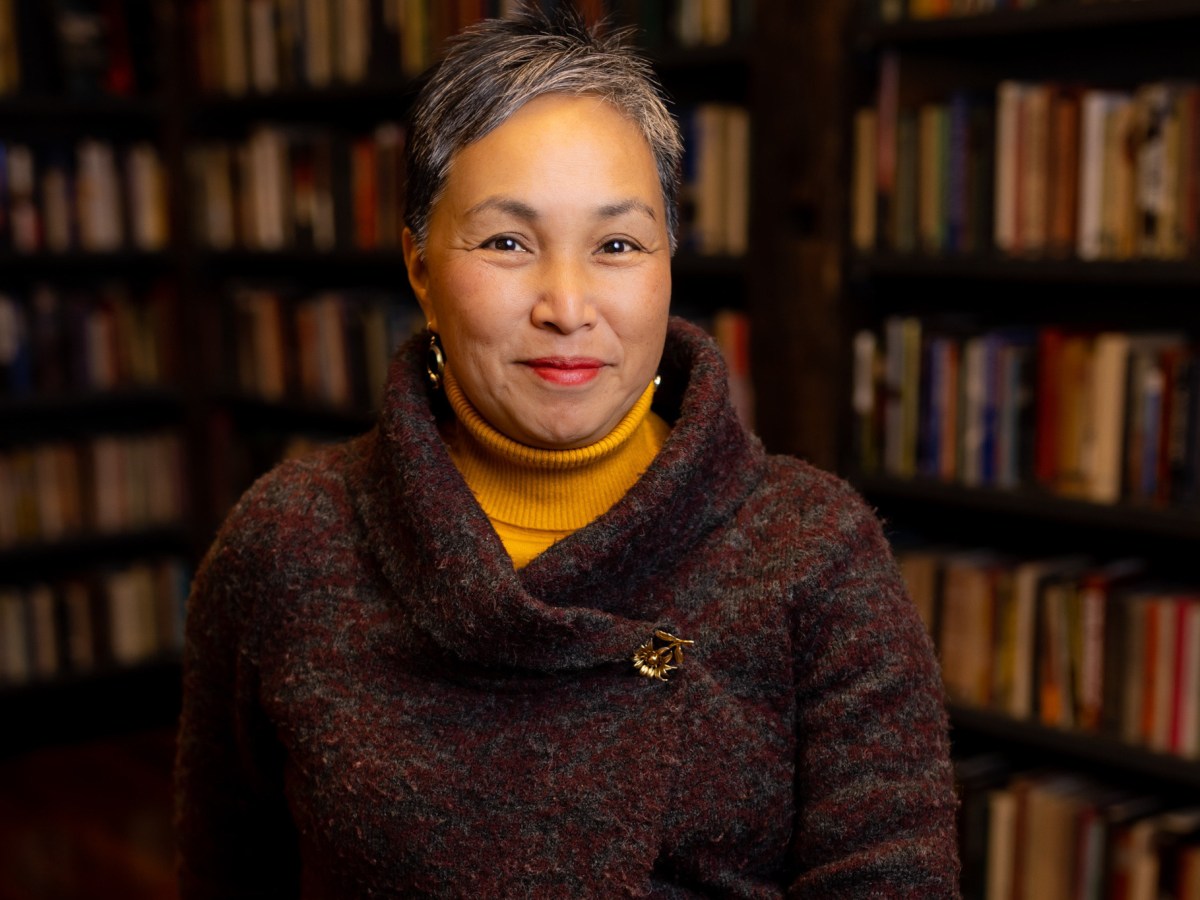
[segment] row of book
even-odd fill
[[[397,345],[423,327],[425,322],[416,304],[400,295],[377,291],[327,291],[315,294],[291,294],[279,289],[247,286],[232,288],[215,343],[225,351],[211,361],[215,383],[226,382],[231,374],[236,382],[225,385],[243,394],[271,401],[293,400],[353,410],[378,410],[390,359]]]
[[[294,248],[328,251],[341,248],[398,249],[403,228],[405,128],[394,123],[382,123],[367,134],[345,134],[321,128],[259,124],[240,142],[212,141],[193,146],[188,159],[193,234],[201,245],[217,250],[241,249],[269,251]],[[682,176],[680,246],[703,255],[741,255],[748,242],[750,143],[748,110],[729,104],[702,104],[681,114],[686,146]]]
[[[959,89],[947,98],[903,105],[899,56],[887,54],[882,61],[878,105],[856,112],[853,187],[853,239],[857,249],[938,254],[971,254],[995,250],[1006,255],[1075,257],[1086,260],[1146,258],[1175,259],[1200,254],[1200,84],[1187,81],[1146,83],[1132,90],[1105,89],[1052,82],[1002,80],[993,91]]]
[[[196,63],[196,82],[203,91],[240,96],[252,91],[266,94],[283,89],[326,88],[335,84],[355,84],[373,80],[417,76],[432,60],[433,52],[446,37],[478,18],[478,3],[434,2],[427,0],[191,0],[190,11]]]
[[[0,684],[18,684],[50,679],[66,674],[87,674],[177,655],[182,648],[185,605],[190,583],[190,571],[183,559],[167,558],[93,571],[59,581],[20,586],[0,586]]]
[[[17,141],[0,142],[0,246],[20,253],[84,251],[101,252],[128,249],[155,251],[166,247],[170,230],[167,181],[163,161],[157,147],[146,140],[120,145],[104,140],[86,138],[76,143],[49,141],[37,145]]]
[[[387,122],[367,134],[342,134],[327,129],[258,125],[243,142],[207,142],[191,148],[188,159],[193,234],[199,244],[217,250],[240,249],[269,251],[293,248],[318,250],[400,248],[404,203],[404,128]]]
[[[174,367],[173,300],[169,289],[163,286],[136,293],[126,284],[118,282],[98,287],[66,290],[45,283],[34,286],[26,297],[0,292],[0,398],[51,397],[73,392],[96,392],[128,387],[160,385],[170,381]]]
[[[149,93],[156,89],[160,77],[153,62],[157,59],[157,24],[153,0],[112,0],[103,3],[92,0],[0,0],[0,94],[57,95],[92,97],[103,94],[122,96]]]
[[[1177,584],[1153,577],[1138,559],[1123,559],[1100,564],[1082,557],[1022,560],[992,550],[928,548],[903,548],[896,553],[911,597],[929,628],[938,651],[948,698],[959,704],[988,709],[1051,727],[1106,735],[1128,744],[1188,758],[1200,758],[1200,585]]]
[[[899,315],[886,318],[881,336],[866,330],[855,336],[853,403],[858,463],[864,471],[905,478],[924,477],[976,487],[1038,487],[1060,495],[1100,503],[1130,501],[1160,505],[1194,503],[1200,490],[1200,368],[1196,348],[1186,334],[1173,331],[1131,332],[1072,328],[1053,325],[975,331],[964,325]]]
[[[1150,791],[1115,785],[1082,774],[1048,766],[1036,769],[1023,767],[997,753],[979,753],[955,761],[960,799],[960,847],[963,900],[1074,900],[1079,897],[1100,900],[1198,900],[1200,896],[1200,808]]]
[[[682,111],[681,122],[685,143],[685,155],[683,164],[680,226],[680,247],[702,255],[742,256],[747,249],[749,228],[750,130],[749,112],[743,107],[730,104],[707,103]]]
[[[301,88],[316,89],[416,77],[433,62],[447,37],[482,18],[511,16],[521,4],[515,0],[252,0],[191,0],[189,12],[196,64],[195,80],[203,91],[237,96]],[[675,44],[682,47],[723,45],[750,33],[754,4],[748,0],[682,0],[643,3],[632,0],[555,0],[542,6],[573,3],[591,23],[606,20],[636,24],[648,46]]]
[[[106,434],[75,441],[57,441],[0,449],[0,549],[96,534],[113,534],[161,526],[173,527],[184,521],[187,512],[184,452],[180,436],[172,431],[141,434]]]

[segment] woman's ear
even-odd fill
[[[428,292],[429,275],[424,256],[411,230],[406,226],[402,233],[402,246],[409,282],[425,317],[431,328],[436,329],[436,323]]]

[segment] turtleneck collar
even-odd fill
[[[424,342],[415,338],[394,357],[379,424],[352,488],[371,554],[404,603],[403,613],[447,653],[461,661],[490,668],[559,672],[617,663],[628,666],[632,652],[659,627],[671,632],[679,611],[662,607],[669,585],[683,577],[679,569],[709,533],[731,517],[762,478],[766,458],[758,441],[743,429],[728,399],[727,371],[715,343],[697,327],[672,318],[660,371],[663,379],[654,406],[672,427],[661,452],[628,492],[601,517],[551,547],[519,571],[515,570],[495,531],[453,463],[438,429],[437,416],[452,416],[448,403],[431,394],[424,371]]]
[[[491,426],[467,399],[449,366],[444,374],[446,395],[456,419],[443,430],[451,457],[490,519],[523,528],[567,533],[583,527],[607,511],[630,489],[660,449],[670,428],[650,411],[655,385],[651,383],[609,435],[585,447],[561,450],[535,448],[512,440]]]

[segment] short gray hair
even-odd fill
[[[631,30],[618,30],[602,34],[588,26],[568,3],[552,16],[527,8],[510,19],[488,19],[465,29],[448,41],[445,57],[430,70],[411,111],[406,150],[407,178],[405,221],[422,250],[425,246],[432,207],[444,190],[454,155],[502,124],[531,99],[550,93],[600,97],[629,118],[645,137],[654,156],[665,207],[671,250],[677,246],[679,170],[683,149],[679,126],[671,115],[651,65],[630,47]]]

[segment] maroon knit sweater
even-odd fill
[[[702,332],[673,320],[655,407],[674,428],[652,467],[611,511],[516,570],[439,439],[435,418],[450,413],[425,388],[420,346],[410,343],[393,362],[380,426],[362,438],[276,469],[251,488],[227,521],[197,576],[189,608],[177,778],[182,897],[687,897],[954,897],[958,895],[953,796],[940,683],[930,644],[905,593],[876,518],[844,483],[795,459],[767,456],[730,410],[721,355]],[[665,683],[637,674],[630,656],[658,628],[696,642]]]

